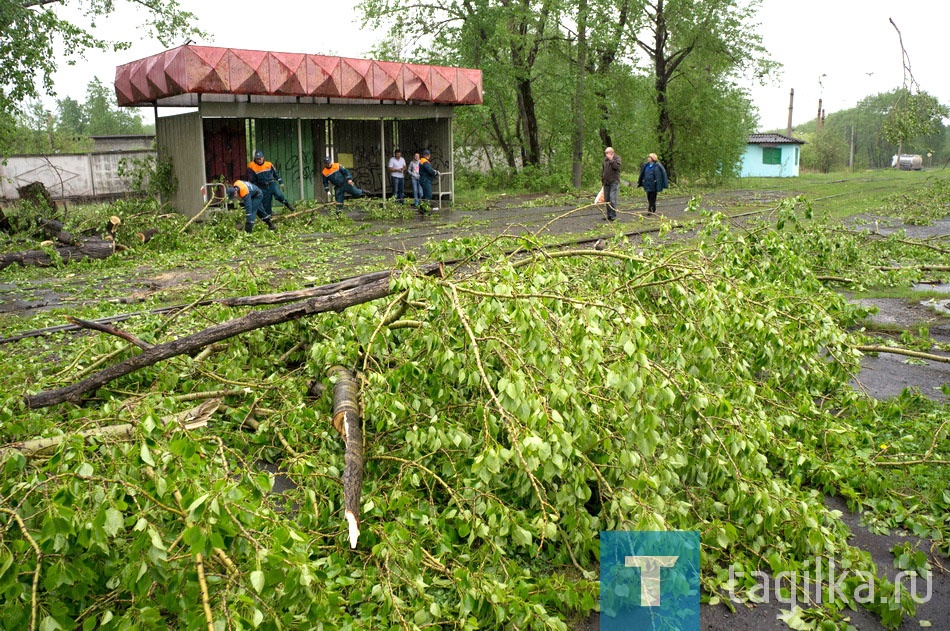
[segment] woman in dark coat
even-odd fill
[[[650,213],[656,213],[657,208],[656,203],[658,193],[669,187],[668,177],[665,169],[659,161],[656,153],[650,153],[647,161],[642,167],[639,176],[637,186],[643,188],[647,195],[648,205],[648,209]]]

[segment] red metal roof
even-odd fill
[[[482,103],[482,79],[480,70],[294,53],[285,53],[190,45],[186,45],[116,67],[115,88],[119,106],[140,106],[184,94],[210,94],[253,95],[430,102],[435,104],[462,105]]]

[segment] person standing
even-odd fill
[[[272,207],[273,199],[278,199],[290,212],[295,210],[293,206],[280,191],[279,186],[283,184],[275,166],[270,161],[265,161],[263,151],[257,149],[254,154],[254,159],[248,164],[247,173],[247,180],[256,185],[263,193],[262,206],[269,217],[272,213]]]
[[[263,194],[260,188],[252,182],[241,180],[235,180],[232,186],[227,189],[229,199],[237,196],[245,210],[246,218],[244,229],[245,233],[252,233],[256,218],[260,217],[271,231],[277,230],[272,222],[271,215],[265,211],[262,206],[262,202]]]
[[[431,209],[432,189],[432,182],[434,178],[438,177],[439,173],[432,165],[430,160],[431,154],[429,149],[423,150],[419,168],[420,174],[419,178],[422,195],[422,201],[419,206],[421,213]]]
[[[406,161],[401,155],[401,150],[395,149],[393,157],[389,158],[388,166],[393,192],[393,196],[400,204],[404,203],[405,191],[405,172],[407,168]]]
[[[408,169],[411,181],[414,201],[413,206],[414,208],[418,208],[422,194],[421,196],[420,173],[420,156],[418,152],[413,154],[413,160],[408,164]]]
[[[637,186],[643,188],[646,193],[648,202],[648,212],[654,215],[657,211],[656,201],[658,193],[668,188],[669,184],[667,173],[664,166],[658,160],[658,156],[654,153],[649,153],[647,161],[641,168]]]
[[[619,198],[619,190],[621,166],[622,162],[620,156],[616,154],[612,147],[606,147],[601,176],[606,207],[606,219],[609,221],[615,221],[617,216],[617,210]]]
[[[363,196],[363,191],[355,186],[349,171],[344,167],[338,163],[332,162],[331,156],[326,156],[324,161],[325,167],[322,171],[324,190],[328,195],[330,190],[330,184],[333,184],[336,203],[336,209],[338,214],[343,211],[345,194],[348,193],[352,196],[358,198]]]

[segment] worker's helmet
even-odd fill
[[[238,190],[234,187],[228,187],[227,190],[227,194],[228,198],[233,198]]]
[[[256,150],[254,154],[254,158],[256,159],[265,157],[264,156],[264,152],[260,150]]]
[[[330,156],[326,156],[324,160],[324,161],[326,165],[330,165],[332,162],[332,160]]]

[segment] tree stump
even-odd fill
[[[46,187],[42,182],[34,182],[17,189],[21,202],[30,204],[36,208],[36,214],[55,216],[57,215],[57,207],[52,197]]]

